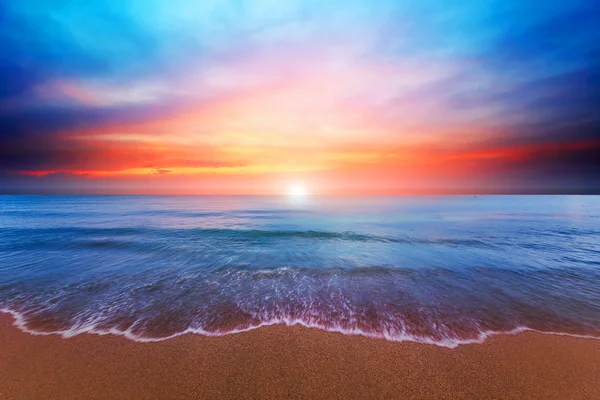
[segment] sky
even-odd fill
[[[277,194],[299,185],[316,194],[464,193],[600,193],[600,4],[597,0],[569,1],[376,0],[286,1],[281,0],[227,1],[203,0],[2,0],[0,12],[0,193]]]

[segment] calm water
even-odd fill
[[[59,332],[66,336],[86,332],[125,334],[135,340],[158,340],[184,332],[214,335],[241,331],[272,323],[300,324],[324,329],[398,340],[413,340],[449,346],[481,340],[489,334],[525,329],[600,337],[600,196],[577,196],[320,197],[300,199],[281,197],[28,196],[0,196],[0,308],[18,315],[21,328],[34,332]]]

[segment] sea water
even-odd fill
[[[13,313],[21,329],[34,333],[59,333],[67,337],[81,333],[120,334],[139,341],[162,340],[184,333],[222,335],[274,324],[301,325],[350,334],[357,334],[400,341],[407,340],[453,347],[462,343],[480,342],[491,334],[511,333],[529,329],[543,332],[600,337],[600,196],[389,196],[385,197],[269,196],[0,196],[0,310]]]

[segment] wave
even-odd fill
[[[21,240],[21,246],[30,245],[27,240],[37,245],[47,242],[52,243],[68,242],[71,238],[82,246],[96,246],[100,243],[115,243],[120,242],[114,238],[132,237],[151,238],[157,239],[164,238],[174,238],[190,240],[204,238],[213,240],[224,239],[241,242],[275,239],[305,240],[355,242],[387,243],[396,244],[455,247],[459,246],[474,247],[496,247],[492,242],[471,238],[466,239],[442,237],[397,236],[359,233],[352,231],[344,231],[340,232],[316,230],[245,229],[198,228],[180,229],[167,228],[163,229],[139,228],[104,228],[70,227],[68,228],[0,228],[0,233],[4,233],[5,239],[15,238]]]
[[[61,248],[77,247],[86,248],[125,248],[129,246],[144,249],[155,243],[162,244],[166,241],[175,240],[185,244],[209,243],[246,244],[270,244],[283,241],[293,241],[299,244],[306,242],[329,243],[344,243],[398,245],[448,248],[461,248],[499,250],[514,248],[529,250],[558,251],[563,250],[558,242],[523,242],[504,237],[455,237],[423,235],[398,235],[365,233],[348,230],[344,231],[281,229],[276,227],[268,229],[197,228],[159,228],[131,227],[124,228],[90,227],[12,228],[0,228],[0,234],[3,240],[0,244],[0,250],[24,249],[34,246]],[[599,250],[592,248],[585,248],[586,252],[598,254]],[[551,232],[540,232],[535,235],[556,235]]]
[[[345,328],[338,325],[328,326],[298,319],[285,318],[268,320],[255,325],[223,331],[208,331],[204,329],[190,327],[167,336],[161,337],[151,337],[135,334],[131,329],[123,330],[116,328],[100,329],[92,324],[76,325],[68,329],[51,331],[42,331],[29,328],[26,317],[21,313],[8,308],[2,308],[0,312],[10,314],[14,320],[13,325],[23,332],[34,335],[59,335],[65,339],[71,338],[82,334],[105,335],[112,335],[124,337],[135,342],[146,343],[166,341],[177,337],[189,334],[195,334],[208,337],[218,337],[247,332],[267,326],[282,325],[289,327],[298,326],[351,336],[359,336],[396,342],[411,342],[438,346],[445,348],[454,349],[462,345],[481,344],[491,337],[502,335],[513,335],[525,332],[533,332],[541,334],[563,336],[586,339],[600,340],[600,335],[589,335],[550,331],[545,331],[525,326],[518,326],[508,330],[482,330],[475,333],[474,337],[468,338],[453,338],[435,339],[430,337],[413,335],[402,333],[391,334],[387,332],[380,332],[366,331],[358,328],[352,329]]]
[[[545,332],[556,332],[584,337],[600,335],[600,309],[597,305],[600,292],[587,284],[598,276],[588,269],[574,269],[525,271],[497,268],[452,268],[448,267],[406,268],[390,265],[345,268],[341,267],[251,267],[243,265],[216,266],[212,269],[175,267],[101,270],[101,275],[91,274],[78,265],[77,273],[70,278],[63,276],[58,282],[55,274],[40,275],[39,280],[26,279],[0,282],[0,309],[12,313],[22,329],[34,333],[57,333],[67,337],[82,333],[117,334],[141,341],[164,340],[187,332],[215,336],[245,331],[272,324],[299,325],[352,335],[359,335],[396,341],[412,341],[449,347],[482,341],[489,335],[524,329]],[[30,266],[23,272],[29,275],[42,273]],[[48,266],[40,262],[41,271]]]
[[[417,198],[345,202],[334,201],[300,207],[267,199],[138,197],[116,198],[8,198],[0,233],[0,308],[12,313],[21,329],[34,333],[70,336],[82,333],[116,334],[140,341],[163,340],[189,332],[211,336],[247,331],[272,324],[299,325],[335,332],[400,341],[413,341],[449,347],[482,341],[492,335],[530,330],[585,337],[600,337],[600,270],[598,266],[598,200],[582,197],[588,211],[556,198],[548,208],[534,199],[497,198],[491,197],[472,203],[472,199],[449,198],[440,202]]]

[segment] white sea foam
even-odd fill
[[[355,328],[348,329],[339,325],[327,326],[312,322],[308,323],[302,319],[278,318],[241,328],[237,328],[225,331],[209,331],[197,328],[189,328],[168,336],[156,338],[137,335],[131,331],[137,325],[137,321],[126,330],[120,330],[115,328],[107,329],[98,329],[92,322],[73,326],[69,329],[53,331],[39,331],[28,328],[26,319],[23,314],[8,308],[2,308],[0,312],[11,314],[14,319],[13,325],[22,331],[34,335],[59,335],[66,339],[82,334],[109,335],[121,336],[136,342],[158,342],[167,340],[187,334],[196,334],[211,337],[223,336],[251,331],[262,327],[275,325],[298,326],[351,336],[360,336],[397,342],[411,342],[434,345],[445,348],[454,349],[461,345],[476,344],[484,343],[490,337],[501,335],[513,335],[524,332],[534,332],[542,334],[564,336],[579,338],[600,340],[600,336],[574,334],[563,332],[542,331],[525,326],[519,326],[510,330],[502,331],[484,330],[479,332],[475,338],[464,339],[452,337],[441,339],[411,335],[401,332],[391,334],[387,332],[371,332]]]

